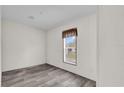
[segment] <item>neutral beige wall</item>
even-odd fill
[[[99,24],[98,22],[99,28],[99,67],[98,72],[99,70],[98,76],[99,74],[98,86],[118,86],[124,86],[124,6],[100,6],[99,9]]]
[[[3,20],[2,23],[2,28],[3,34],[2,32],[3,40],[3,54],[2,52],[3,58],[2,67],[2,71],[6,71],[20,68],[27,67],[35,65],[37,65],[45,63],[45,32],[34,28],[32,27],[26,26],[26,25],[15,22],[14,22],[7,20]]]
[[[97,42],[96,37],[97,39],[96,26],[96,14],[94,14],[92,15],[83,17],[75,21],[69,23],[65,25],[52,30],[47,32],[47,59],[48,63],[64,69],[88,78],[94,80],[96,80],[96,48]],[[63,62],[63,54],[62,37],[62,31],[72,28],[75,28],[73,27],[77,27],[78,32],[77,45],[77,55],[78,57],[77,66],[72,65],[64,63]]]

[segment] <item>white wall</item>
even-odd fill
[[[100,6],[99,9],[99,70],[99,77],[98,86],[124,86],[124,6]]]
[[[1,5],[0,7],[0,87],[1,85]]]
[[[2,71],[6,71],[15,69],[27,67],[35,65],[43,64],[45,61],[45,32],[42,31],[25,25],[10,21],[6,20],[3,20],[2,23],[2,28],[3,34],[2,32],[3,40],[3,53],[2,51],[3,58],[2,67]]]
[[[57,28],[53,30],[47,32],[47,49],[48,60],[47,58],[48,63],[64,69],[78,74],[85,77],[90,78],[88,79],[96,80],[96,40],[97,36],[96,29],[96,16],[94,13],[93,15],[85,17],[83,17],[75,21],[69,23],[63,26]],[[75,28],[73,27],[77,27],[78,31],[77,46],[78,59],[77,66],[72,65],[64,63],[63,62],[63,54],[62,37],[62,31],[72,28]]]

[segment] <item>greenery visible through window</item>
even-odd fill
[[[76,35],[72,36],[66,37],[64,39],[64,62],[72,64],[76,64],[77,59],[76,61],[77,57],[77,53],[75,52],[77,52],[76,47],[77,49],[77,45],[75,44],[77,44],[77,40],[75,39],[77,39]]]

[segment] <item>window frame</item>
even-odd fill
[[[74,64],[73,62],[69,62],[65,61],[65,55],[64,42],[65,42],[64,39],[66,38],[62,38],[62,42],[63,54],[63,62],[69,64],[76,66],[77,66],[77,36],[75,34],[75,41],[76,39],[75,44],[75,54],[76,56]]]

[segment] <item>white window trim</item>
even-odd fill
[[[64,63],[72,64],[73,65],[77,65],[77,37],[75,35],[76,41],[76,48],[75,46],[76,54],[76,58],[74,62],[68,61],[66,59],[65,50],[69,48],[69,47],[64,46],[67,45],[65,43],[65,37],[63,40],[64,44],[63,42],[64,45],[63,44],[64,48],[64,54],[63,52],[64,57],[64,61],[63,59]],[[70,48],[71,48],[71,47],[70,46]],[[73,48],[73,47],[72,46],[72,48]]]

